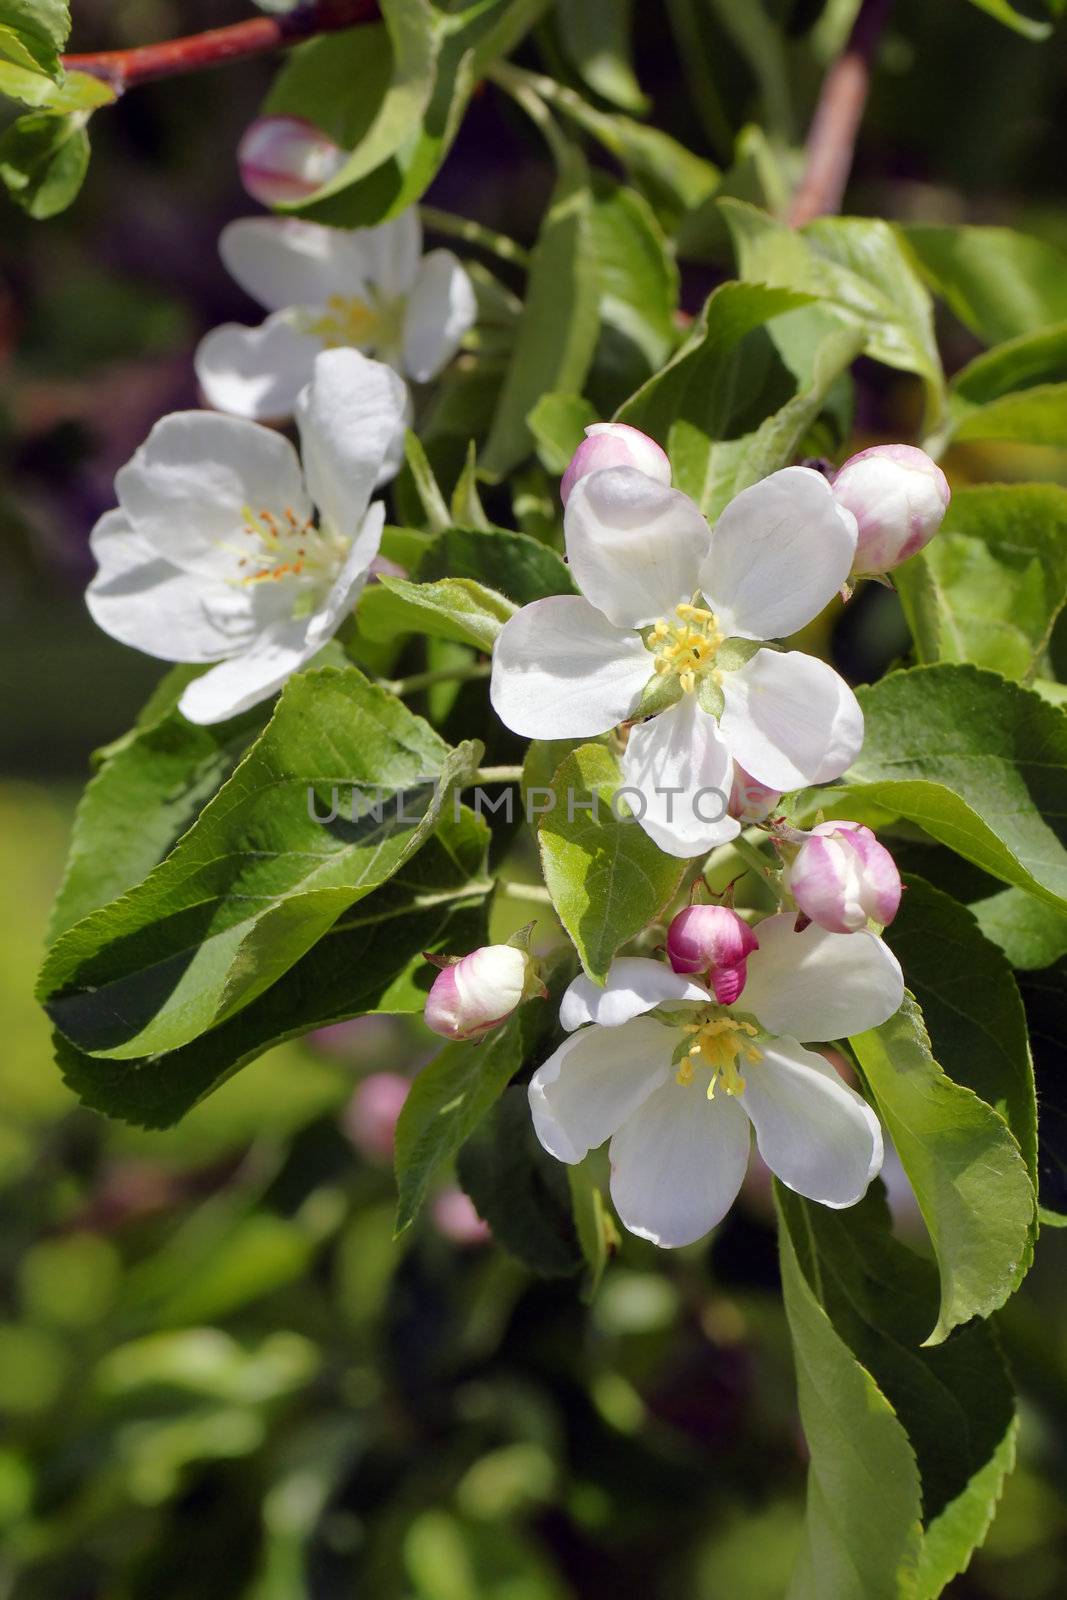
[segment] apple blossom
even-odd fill
[[[847,459],[834,477],[832,486],[835,499],[855,516],[858,527],[858,539],[852,575],[858,577],[884,574],[898,566],[929,543],[940,526],[950,501],[950,489],[943,470],[922,450],[902,443],[869,448]]]
[[[545,992],[530,956],[524,949],[507,944],[482,947],[443,968],[436,977],[425,1002],[424,1020],[432,1031],[452,1040],[479,1040],[505,1020],[525,998]]]
[[[836,933],[850,933],[867,927],[870,922],[882,927],[892,921],[898,910],[902,891],[900,875],[890,852],[878,841],[870,828],[856,822],[843,821],[818,824],[803,840],[785,872],[784,885],[793,896],[800,911],[814,923]]]
[[[115,480],[119,506],[96,524],[90,543],[99,567],[85,598],[96,623],[114,638],[163,660],[216,664],[186,687],[178,704],[189,721],[207,724],[224,720],[270,696],[328,641],[359,595],[380,542],[385,506],[371,500],[373,489],[399,466],[407,398],[404,384],[391,369],[350,349],[321,354],[297,407],[304,468],[289,440],[255,422],[199,411],[165,416]]]
[[[631,807],[644,830],[668,853],[689,858],[737,835],[740,823],[726,813],[736,760],[760,784],[783,791],[832,780],[848,768],[862,744],[863,717],[852,691],[828,664],[801,653],[761,648],[762,643],[793,633],[820,612],[844,582],[853,561],[856,534],[854,518],[837,505],[823,476],[805,467],[784,468],[737,495],[719,516],[713,536],[694,501],[631,467],[614,467],[580,478],[569,495],[564,520],[566,551],[580,595],[550,597],[526,605],[505,623],[495,646],[491,683],[491,702],[503,722],[516,733],[544,739],[593,737],[623,722],[647,717],[631,728],[622,762],[624,785],[639,802]]]
[[[641,471],[665,486],[671,485],[671,466],[668,458],[660,446],[647,435],[629,425],[617,423],[596,423],[585,428],[586,439],[577,448],[561,480],[561,499],[565,507],[576,482],[593,472],[619,466],[629,466]]]
[[[899,964],[884,942],[869,932],[842,936],[811,925],[798,934],[791,913],[771,916],[757,925],[759,948],[750,955],[745,995],[739,1006],[720,1006],[703,986],[651,959],[629,958],[614,962],[603,990],[581,975],[564,995],[560,1021],[572,1034],[534,1074],[528,1089],[535,1130],[547,1152],[572,1165],[610,1138],[611,1196],[627,1229],[662,1246],[681,1246],[699,1239],[724,1217],[739,1190],[749,1158],[749,1122],[762,1157],[786,1187],[835,1209],[858,1202],[882,1164],[883,1146],[878,1118],[868,1104],[807,1044],[867,1030],[887,1020],[900,1006],[904,991]]]
[[[251,123],[239,142],[237,154],[241,182],[251,197],[268,206],[306,199],[337,173],[347,158],[347,154],[312,123],[302,117],[279,115],[257,118]]]
[[[724,905],[696,904],[685,908],[673,918],[667,933],[667,956],[675,973],[702,974],[720,1004],[728,1005],[736,1001],[745,985],[747,957],[760,945],[756,933],[732,908]]]
[[[343,230],[292,218],[263,217],[232,222],[222,232],[219,252],[236,281],[271,313],[258,328],[225,323],[202,339],[196,354],[196,374],[208,404],[223,411],[264,420],[286,417],[310,375],[315,356],[324,349],[350,346],[373,354],[416,382],[429,381],[452,357],[477,316],[474,289],[466,270],[450,251],[438,249],[422,255],[422,231],[416,210],[412,209],[374,228]]]
[[[733,779],[728,806],[728,814],[740,822],[753,823],[765,820],[777,807],[782,797],[782,792],[759,783],[748,774],[736,760],[733,769]]]

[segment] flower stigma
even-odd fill
[[[725,1093],[732,1096],[742,1094],[747,1084],[739,1062],[755,1064],[761,1060],[762,1052],[751,1042],[759,1036],[758,1027],[727,1015],[683,1025],[682,1032],[693,1036],[693,1040],[680,1062],[675,1081],[683,1086],[692,1083],[696,1064],[707,1066],[712,1071],[707,1093],[708,1100],[713,1099],[716,1086],[720,1082]]]
[[[671,617],[657,621],[650,630],[646,642],[654,657],[654,670],[657,675],[676,674],[683,693],[695,692],[699,678],[709,677],[717,684],[721,684],[721,674],[713,665],[716,653],[723,642],[723,636],[717,625],[714,612],[689,603],[680,603]]]

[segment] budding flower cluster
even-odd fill
[[[949,484],[941,468],[921,449],[899,443],[869,448],[847,459],[832,481],[833,497],[856,517],[859,533],[852,577],[881,575],[892,570],[923,548],[935,535],[946,513],[950,498]]]
[[[546,993],[531,958],[525,950],[509,945],[492,945],[480,948],[443,968],[432,985],[425,1004],[424,1019],[431,1031],[452,1040],[472,1041],[481,1039],[504,1021],[525,998]]]
[[[692,905],[680,911],[671,921],[667,938],[667,954],[674,972],[684,974],[701,974],[712,989],[719,1004],[730,1005],[738,999],[744,987],[747,975],[746,959],[760,945],[754,930],[729,906],[710,905]]]
[[[900,876],[892,856],[867,826],[849,821],[820,823],[804,840],[786,870],[784,882],[803,915],[822,928],[835,933],[852,933],[866,928],[870,922],[882,928],[892,921],[898,910],[902,891]]]
[[[576,482],[594,472],[620,467],[634,468],[667,488],[671,483],[671,469],[669,460],[662,448],[650,437],[630,425],[615,423],[597,423],[585,428],[586,438],[576,451],[562,478],[560,493],[565,507]]]

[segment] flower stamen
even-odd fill
[[[649,631],[647,643],[654,656],[654,672],[658,675],[676,674],[683,693],[695,692],[699,679],[711,675],[717,683],[721,676],[712,668],[716,652],[724,641],[712,611],[689,603],[682,603],[677,606],[673,615],[656,622]]]
[[[719,1082],[727,1095],[735,1096],[744,1092],[746,1081],[738,1063],[742,1060],[753,1065],[762,1060],[762,1053],[751,1041],[758,1037],[759,1030],[753,1025],[729,1016],[684,1025],[682,1031],[695,1036],[680,1064],[676,1076],[676,1082],[683,1086],[692,1082],[694,1077],[694,1061],[710,1068],[711,1076],[707,1091],[708,1098],[712,1099]]]

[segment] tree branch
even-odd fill
[[[63,65],[67,70],[84,72],[107,82],[118,96],[128,87],[263,54],[317,35],[370,21],[378,15],[377,0],[311,0],[288,13],[277,16],[260,16],[239,23],[174,40],[122,50],[63,56]]]
[[[838,211],[852,166],[856,139],[868,96],[873,58],[893,0],[863,0],[844,51],[825,76],[807,140],[805,173],[792,201],[788,221],[796,228],[818,216]]]

